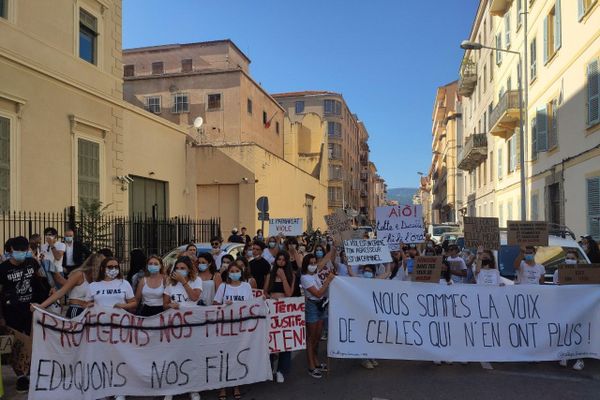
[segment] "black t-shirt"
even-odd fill
[[[228,242],[233,243],[239,243],[244,244],[244,240],[243,237],[237,234],[233,234],[228,238]]]
[[[0,264],[0,285],[2,285],[3,301],[3,306],[17,306],[31,303],[35,293],[34,292],[37,286],[35,280],[37,279],[35,275],[40,266],[33,258],[27,258],[24,262],[19,265],[14,265],[8,260]]]
[[[266,276],[270,273],[271,269],[271,264],[264,258],[261,257],[257,259],[254,259],[249,263],[250,269],[251,276],[256,280],[257,288],[263,290]]]

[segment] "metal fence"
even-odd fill
[[[108,248],[112,250],[117,258],[128,268],[130,251],[139,248],[147,255],[154,254],[163,255],[179,245],[192,242],[208,242],[214,236],[220,236],[220,220],[216,218],[201,220],[188,217],[157,218],[145,215],[126,216],[106,215],[99,215],[93,216],[76,214],[74,207],[70,207],[61,212],[0,212],[0,243],[4,244],[7,239],[16,236],[24,236],[28,238],[35,233],[42,235],[46,227],[56,227],[60,237],[64,235],[65,230],[72,229],[76,232],[76,238],[88,246],[91,250],[96,251],[102,248]]]

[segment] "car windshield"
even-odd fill
[[[571,247],[549,246],[547,247],[538,247],[535,257],[536,263],[543,265],[546,270],[546,274],[551,276],[558,267],[558,266],[564,264],[566,252],[570,250],[574,250],[578,253],[578,257],[581,263],[587,263],[585,257],[579,248]],[[499,261],[498,264],[502,275],[512,277],[516,275],[514,267],[514,261],[520,252],[520,246],[501,246],[498,256]]]
[[[174,250],[173,250],[163,257],[163,261],[164,265],[168,268],[172,267],[181,252],[184,251],[184,248],[178,248]],[[209,248],[197,248],[196,256],[197,255],[203,253],[208,253],[212,250]]]
[[[454,226],[438,226],[433,228],[433,235],[438,236],[439,236],[446,232],[450,232],[456,230],[456,227]]]

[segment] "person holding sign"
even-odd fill
[[[163,308],[166,310],[170,308],[178,309],[182,306],[189,307],[196,306],[201,296],[202,290],[202,280],[198,277],[192,261],[189,257],[184,256],[177,259],[170,276],[169,283],[165,289],[163,295]]]
[[[517,273],[517,277],[516,284],[544,284],[545,266],[536,263],[535,258],[536,251],[535,247],[529,246],[528,247],[522,248],[519,256],[515,259],[514,266]]]
[[[479,285],[504,286],[501,280],[500,274],[496,266],[495,259],[492,251],[488,250],[484,250],[482,246],[479,246],[477,253],[476,270],[475,275],[476,283]]]
[[[162,259],[156,255],[152,255],[147,259],[144,273],[144,277],[140,281],[136,290],[136,299],[138,303],[142,304],[140,315],[148,317],[159,314],[164,311],[163,304],[163,293],[164,293],[166,277],[164,273],[164,267]]]
[[[329,274],[324,281],[320,280],[317,274],[319,270],[323,269],[325,265],[329,260],[329,255],[322,258],[318,263],[316,255],[308,254],[304,258],[302,264],[302,272],[301,283],[305,295],[306,329],[307,333],[306,348],[308,363],[308,372],[310,376],[317,379],[322,378],[322,372],[327,372],[327,365],[319,362],[318,357],[318,345],[322,334],[324,322],[327,312],[327,300],[326,295],[328,288],[335,276],[333,273]]]
[[[450,245],[448,248],[448,255],[447,260],[450,266],[450,272],[452,279],[453,283],[464,283],[467,275],[467,267],[465,262],[463,258],[458,255],[459,251],[459,247],[456,245]]]

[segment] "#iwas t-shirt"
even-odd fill
[[[546,271],[544,266],[540,264],[535,264],[532,266],[528,265],[525,261],[522,261],[520,270],[517,273],[517,280],[518,284],[540,284],[540,278],[544,276]]]
[[[487,285],[500,286],[500,277],[498,269],[481,269],[479,273],[477,274],[476,279],[476,283],[482,285]]]
[[[197,301],[191,300],[184,286],[178,281],[176,285],[170,284],[168,285],[163,293],[169,296],[172,302],[176,302],[183,306],[193,306],[197,305]],[[199,276],[194,280],[187,283],[193,289],[198,289],[202,290],[202,280]]]
[[[112,307],[116,304],[125,303],[134,297],[134,293],[130,284],[128,281],[121,279],[115,279],[111,281],[92,282],[88,287],[88,299],[98,305],[104,307]]]
[[[229,284],[224,283],[220,285],[215,296],[214,301],[223,304],[227,301],[237,302],[240,301],[249,301],[253,299],[253,295],[251,287],[247,282],[241,282],[240,286],[233,286]]]

